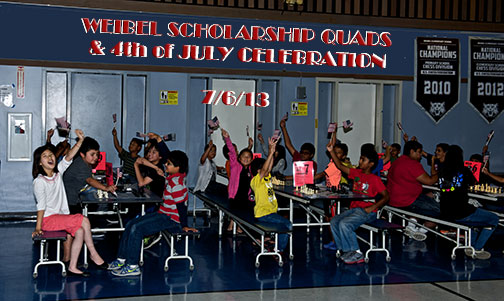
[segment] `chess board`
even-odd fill
[[[504,195],[504,194],[501,187],[492,186],[487,184],[477,184],[479,185],[470,186],[469,191],[471,192],[487,194],[493,196],[500,196]]]

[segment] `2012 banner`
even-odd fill
[[[418,37],[416,40],[416,68],[415,77],[416,101],[437,124],[459,101],[460,65],[460,53],[459,40],[457,39],[430,37]]]
[[[470,38],[470,63],[469,86],[470,103],[489,124],[493,121],[502,113],[504,107],[504,40],[498,40]]]

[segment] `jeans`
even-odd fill
[[[419,214],[428,216],[433,217],[439,217],[441,213],[440,212],[440,204],[433,199],[421,193],[413,203],[406,207],[400,208],[409,211]]]
[[[275,224],[279,224],[283,225],[291,231],[292,231],[292,223],[287,219],[275,213],[274,213],[257,218],[261,223],[269,224],[267,223]],[[279,251],[283,251],[286,247],[288,242],[289,236],[289,234],[278,234],[278,247]]]
[[[121,238],[117,258],[126,259],[126,263],[133,265],[138,264],[139,260],[140,252],[144,237],[150,235],[157,233],[163,230],[167,230],[171,232],[181,232],[182,230],[181,225],[173,220],[168,216],[162,213],[153,212],[134,219],[128,222]]]
[[[495,226],[491,228],[482,228],[478,233],[472,229],[471,233],[471,245],[477,250],[481,250],[484,246],[486,242],[495,230],[496,226],[498,225],[499,219],[497,215],[491,212],[478,208],[477,208],[475,212],[468,216],[464,218],[455,221],[460,222],[476,222],[487,223]]]
[[[330,226],[337,249],[346,252],[358,250],[359,247],[355,231],[361,224],[372,222],[378,218],[376,212],[367,213],[363,208],[353,208],[331,218]]]

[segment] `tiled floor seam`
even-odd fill
[[[475,301],[476,300],[469,297],[459,293],[455,291],[445,287],[437,283],[434,282],[430,283],[430,284],[438,288],[448,292],[457,296],[464,299],[465,300],[471,301]]]

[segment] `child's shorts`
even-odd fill
[[[56,214],[43,218],[42,225],[42,231],[58,231],[63,230],[69,233],[73,236],[75,236],[75,232],[82,226],[82,222],[84,217],[82,214],[71,214],[73,215],[65,214]]]

